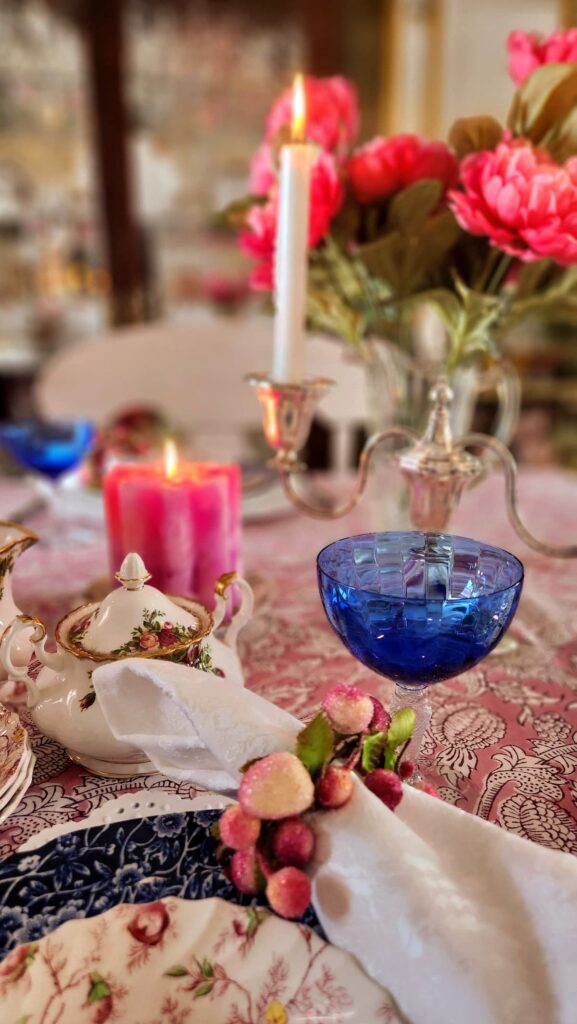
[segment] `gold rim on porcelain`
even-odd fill
[[[97,662],[107,662],[124,660],[133,657],[148,659],[165,658],[173,654],[186,650],[201,640],[212,632],[214,625],[213,615],[204,605],[197,601],[179,596],[166,595],[171,600],[186,610],[186,604],[191,604],[200,609],[206,617],[205,625],[200,624],[194,636],[169,647],[158,647],[148,650],[130,652],[119,654],[96,652],[75,643],[62,636],[65,623],[73,616],[82,611],[99,607],[100,602],[92,602],[78,607],[64,616],[58,623],[55,629],[55,638],[57,643],[61,648],[79,659]]]
[[[39,538],[34,532],[14,521],[8,520],[0,520],[0,527],[8,527],[19,531],[21,536],[3,545],[0,545],[0,556],[2,556],[16,547],[23,544],[27,546],[37,542]]]

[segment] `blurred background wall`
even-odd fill
[[[249,161],[261,138],[264,118],[272,100],[299,67],[313,74],[346,74],[358,84],[363,112],[362,137],[407,130],[442,137],[456,116],[485,112],[504,117],[513,91],[506,69],[505,39],[514,27],[547,32],[576,22],[576,4],[569,0],[309,0],[23,0],[0,0],[0,416],[16,416],[29,408],[31,384],[43,361],[61,346],[89,340],[110,325],[161,318],[185,322],[206,305],[230,315],[248,303],[247,266],[230,234],[220,226],[214,212],[245,191]],[[577,350],[572,327],[547,333],[537,324],[512,341],[512,355],[524,376],[525,411],[517,446],[526,460],[577,463],[574,417],[577,410]]]

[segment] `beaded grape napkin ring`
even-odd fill
[[[276,752],[254,760],[243,766],[237,803],[226,808],[214,830],[221,843],[219,852],[229,878],[240,892],[247,895],[265,894],[271,908],[281,916],[291,919],[302,917],[311,901],[311,882],[303,870],[313,857],[315,846],[314,830],[302,817],[306,812],[335,810],[347,803],[353,792],[352,771],[356,772],[371,791],[393,812],[403,796],[402,782],[414,776],[414,763],[403,758],[415,726],[415,712],[410,708],[400,709],[391,716],[378,699],[353,686],[338,686],[329,691],[322,704],[322,709],[297,735],[295,752]],[[433,786],[416,782],[417,787],[433,795],[438,795]]]

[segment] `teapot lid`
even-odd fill
[[[211,615],[203,605],[189,600],[177,603],[159,590],[147,584],[150,575],[138,553],[129,553],[124,559],[115,578],[122,584],[107,595],[87,618],[74,618],[65,640],[67,648],[77,655],[88,657],[95,655],[97,661],[128,657],[165,657],[188,648],[210,632],[213,624]]]

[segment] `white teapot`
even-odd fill
[[[64,745],[71,759],[98,774],[115,777],[144,774],[155,769],[142,752],[115,739],[105,720],[92,685],[92,673],[99,665],[131,657],[151,658],[181,663],[214,675],[215,686],[223,676],[244,685],[242,669],[236,649],[236,637],[253,613],[253,595],[249,584],[234,572],[221,577],[216,586],[216,607],[212,613],[197,601],[184,597],[168,597],[145,582],[151,577],[139,555],[132,553],[126,556],[116,577],[123,586],[114,590],[102,601],[79,607],[67,614],[55,629],[56,653],[45,651],[46,629],[40,620],[22,614],[5,632],[0,649],[0,657],[11,678],[24,678],[28,688],[28,705],[40,731]],[[30,639],[40,668],[36,678],[34,668],[25,669],[15,664],[13,656],[21,631],[29,629],[35,627]],[[220,640],[212,634],[222,622],[226,611],[225,592],[234,583],[241,592],[242,602]]]

